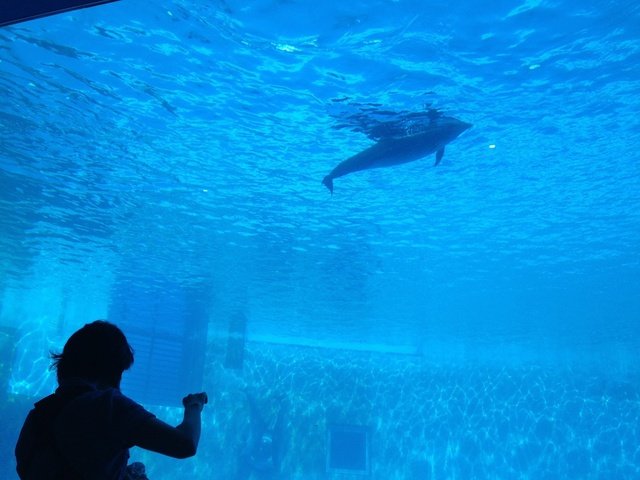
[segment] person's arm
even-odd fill
[[[187,395],[183,400],[184,410],[184,419],[176,428],[156,418],[150,418],[142,422],[139,429],[134,433],[132,440],[136,446],[176,458],[186,458],[195,455],[199,441],[201,428],[201,412],[208,399],[205,393]]]

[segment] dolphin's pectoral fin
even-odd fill
[[[437,150],[436,154],[436,158],[434,166],[438,166],[441,161],[443,157],[445,150],[443,146],[441,149]]]
[[[330,175],[326,175],[328,176],[325,176],[322,182],[329,190],[331,193],[332,195],[333,193],[333,179]]]

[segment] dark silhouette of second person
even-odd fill
[[[250,421],[250,433],[248,441],[239,458],[236,480],[245,480],[252,478],[259,480],[281,480],[281,465],[286,449],[286,422],[287,406],[286,401],[282,397],[278,397],[279,403],[275,420],[272,424],[268,424],[259,408],[255,399],[252,395],[246,392],[249,407]]]
[[[15,449],[18,476],[23,480],[118,480],[147,478],[144,468],[139,462],[127,467],[130,447],[136,446],[176,458],[187,458],[196,454],[201,431],[201,412],[208,399],[205,393],[190,394],[183,398],[184,414],[183,421],[174,427],[158,419],[150,412],[120,391],[121,374],[133,364],[133,351],[122,331],[115,324],[99,320],[86,325],[74,333],[66,343],[61,354],[52,354],[53,366],[57,371],[58,387],[54,393],[37,402],[26,418]]]

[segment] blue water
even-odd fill
[[[234,458],[247,428],[243,388],[287,393],[291,401],[291,442],[282,471],[290,479],[338,478],[326,469],[326,435],[331,422],[366,426],[371,433],[369,479],[636,478],[640,475],[640,397],[638,365],[640,346],[640,10],[636,2],[520,1],[476,2],[142,1],[130,0],[0,28],[0,376],[3,383],[0,403],[17,418],[2,441],[2,474],[13,479],[11,450],[19,423],[30,404],[55,386],[46,358],[78,327],[95,318],[109,318],[123,326],[139,354],[128,387],[162,418],[178,420],[177,404],[183,388],[206,388],[214,400],[204,417],[203,443],[196,459],[180,462],[133,450],[148,466],[153,478],[233,478]],[[373,145],[371,139],[345,120],[365,107],[379,111],[423,113],[432,108],[474,125],[449,145],[437,169],[431,157],[397,167],[358,172],[336,180],[332,196],[320,182],[337,163]],[[240,311],[248,320],[242,369],[224,367],[230,319]],[[170,370],[174,357],[197,363],[197,368]]]

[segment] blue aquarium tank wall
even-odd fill
[[[123,377],[122,390],[163,420],[176,425],[182,420],[181,400],[188,392],[208,392],[197,456],[179,461],[133,447],[130,460],[144,462],[150,479],[259,480],[260,471],[245,471],[247,450],[259,423],[270,427],[264,442],[277,446],[280,480],[640,479],[640,96],[639,6],[630,1],[585,3],[508,0],[499,2],[381,1],[370,2],[127,0],[0,26],[0,413],[0,478],[17,479],[13,449],[28,410],[57,386],[50,358],[78,328],[96,319],[108,319],[123,328],[135,352],[135,363]]]

